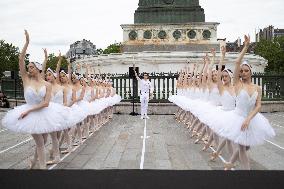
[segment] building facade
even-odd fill
[[[275,29],[274,26],[271,25],[263,29],[260,29],[258,33],[256,35],[256,42],[258,42],[262,39],[267,40],[272,40],[276,37],[284,36],[284,29]]]
[[[90,56],[95,55],[97,54],[96,47],[91,41],[83,39],[82,41],[77,41],[69,46],[71,47],[67,53],[67,57],[71,59],[78,59],[82,58],[86,56]]]

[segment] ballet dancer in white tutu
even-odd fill
[[[41,74],[42,70],[42,64],[35,62],[30,62],[27,66],[26,70],[25,59],[26,53],[30,40],[28,32],[25,30],[26,41],[24,46],[20,54],[19,59],[19,66],[24,88],[24,93],[25,99],[27,104],[17,107],[6,114],[2,121],[2,125],[7,128],[15,132],[22,133],[31,134],[36,144],[36,152],[34,158],[32,168],[38,160],[40,170],[41,169],[46,169],[46,164],[44,138],[44,134],[49,133],[60,131],[66,128],[67,125],[64,119],[65,117],[64,113],[60,111],[59,104],[51,103],[52,91],[52,85],[44,80]]]
[[[221,136],[227,138],[237,144],[238,144],[238,147],[233,154],[229,162],[224,165],[226,170],[233,168],[235,166],[234,164],[238,158],[243,166],[243,168],[249,170],[250,168],[249,158],[247,154],[247,150],[252,146],[263,144],[265,140],[275,136],[275,133],[269,122],[263,115],[259,113],[261,109],[261,98],[262,94],[261,89],[258,85],[253,84],[251,80],[252,78],[252,68],[250,64],[245,61],[242,64],[242,60],[249,46],[250,40],[250,36],[245,36],[244,47],[240,57],[236,62],[234,73],[234,82],[236,97],[236,106],[235,110],[224,113],[223,120],[224,123],[227,123],[223,130],[217,134]]]
[[[224,112],[221,111],[229,111],[234,110],[235,106],[235,93],[234,88],[232,84],[233,76],[233,74],[231,70],[227,69],[222,70],[222,69],[225,64],[224,65],[224,60],[226,53],[226,48],[224,44],[222,47],[221,45],[221,51],[222,55],[218,66],[218,70],[217,79],[218,87],[221,98],[220,100],[221,104],[217,109],[214,109],[209,113],[207,115],[211,122],[211,123],[216,121],[216,119],[219,119],[219,116],[216,116],[217,114],[220,115]],[[233,150],[232,144],[231,141],[225,138],[222,138],[217,149],[217,151],[213,152],[211,157],[211,161],[214,161],[219,155],[221,151],[227,143],[229,154],[232,154]],[[213,135],[211,135],[206,145],[205,145],[203,149],[204,151],[208,149],[209,148],[211,144],[213,139]],[[210,124],[211,128],[214,133],[216,133],[216,127],[212,128],[212,125]],[[221,129],[223,128],[219,128],[217,129]]]
[[[61,61],[58,62],[56,70],[56,74],[60,76],[56,78],[59,83],[64,87],[64,91],[66,91],[66,101],[64,101],[64,105],[71,108],[68,118],[72,120],[69,121],[73,124],[71,129],[66,129],[64,130],[59,143],[59,147],[61,147],[64,142],[66,142],[67,146],[66,150],[61,151],[62,154],[70,153],[72,151],[72,147],[71,138],[72,128],[74,131],[75,126],[80,123],[85,119],[85,114],[77,104],[73,103],[72,98],[72,92],[73,86],[71,78],[72,78],[72,72],[71,65],[69,60],[67,60],[68,66],[68,72],[67,74],[64,70],[60,70],[61,68]]]
[[[76,104],[80,110],[84,115],[84,121],[76,124],[76,127],[73,133],[72,139],[73,143],[73,146],[81,145],[82,143],[82,126],[89,115],[88,110],[84,109],[85,108],[85,104],[83,101],[85,93],[85,87],[82,86],[80,82],[80,80],[83,76],[80,75],[74,72],[72,74],[72,81],[73,85],[72,92],[72,104]],[[78,141],[76,141],[75,142],[77,134],[78,136]]]

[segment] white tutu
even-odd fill
[[[113,102],[112,106],[113,106],[121,102],[122,99],[121,96],[120,96],[116,94],[111,98],[113,98]]]
[[[95,115],[99,114],[101,111],[105,109],[104,103],[103,105],[101,102],[101,100],[100,102],[97,98],[96,100],[91,102],[91,108],[92,106],[91,110],[92,108],[92,114]]]
[[[34,105],[26,104],[16,107],[12,110],[8,112],[2,121],[2,125],[8,129],[18,133],[35,134],[51,133],[52,132],[61,131],[65,129],[70,128],[71,124],[68,120],[68,114],[65,113],[68,112],[67,108],[61,105],[54,103],[50,102],[48,107],[29,113],[25,118],[19,120],[20,115],[34,107]]]
[[[94,108],[90,105],[92,104],[84,100],[82,100],[76,103],[80,108],[81,108],[85,115],[85,118],[88,116],[92,115],[92,108]]]
[[[234,142],[246,146],[251,146],[260,145],[264,143],[266,139],[274,137],[275,133],[268,120],[260,113],[256,114],[250,122],[248,127],[246,131],[241,131],[241,128],[245,120],[249,114],[254,108],[258,95],[257,90],[251,97],[243,88],[236,98],[236,109],[232,111],[224,111],[215,121],[211,123],[213,129],[217,134]]]
[[[86,117],[86,114],[84,110],[76,104],[74,104],[71,106],[71,110],[69,118],[71,123],[73,123],[73,125],[75,125],[79,123],[83,122]]]
[[[212,123],[214,130],[217,134],[223,137],[233,141],[238,144],[240,144],[246,146],[252,146],[259,145],[263,144],[266,140],[275,136],[275,133],[269,122],[262,114],[258,113],[251,121],[247,130],[245,131],[241,131],[241,129],[242,125],[246,118],[245,117],[238,114],[236,110],[233,111],[223,112],[223,116],[219,119]]]

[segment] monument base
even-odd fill
[[[132,52],[155,51],[207,51],[213,48],[219,48],[219,44],[217,40],[217,26],[220,24],[216,22],[191,22],[193,23],[177,24],[142,24],[122,25],[123,33],[124,36],[122,48],[122,52]]]
[[[141,45],[137,44],[135,45],[122,45],[122,49],[121,47],[122,52],[142,52],[147,51],[147,52],[151,51],[155,52],[160,51],[173,51],[171,52],[180,51],[178,52],[187,51],[205,51],[203,52],[209,51],[213,48],[217,49],[221,48],[219,44],[188,44],[178,45],[180,44],[174,45],[167,44],[163,45],[152,44],[146,45]]]

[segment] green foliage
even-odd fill
[[[12,44],[7,43],[3,40],[0,40],[0,79],[4,76],[4,72],[7,71],[18,71],[19,69],[19,63],[18,65],[19,60],[19,56],[20,52],[19,53],[19,48],[15,46]],[[25,61],[27,64],[29,61],[29,54],[26,54]]]
[[[3,74],[5,71],[9,71],[18,70],[18,61],[19,51],[18,47],[13,46],[12,44],[7,43],[6,44],[4,40],[0,40],[0,78],[1,78],[5,75]]]
[[[284,73],[284,36],[280,37],[278,37],[271,41],[267,40],[262,40],[258,43],[257,44],[255,51],[256,54],[261,56],[268,60],[268,65],[265,71],[267,72],[280,73]]]
[[[46,68],[50,68],[54,70],[56,69],[59,58],[52,53],[53,54],[49,54],[48,57],[48,59]],[[61,65],[61,69],[63,69],[67,70],[68,67],[67,60],[65,57],[63,57]]]
[[[121,43],[116,43],[109,45],[104,51],[103,49],[103,54],[119,53],[121,53]]]

